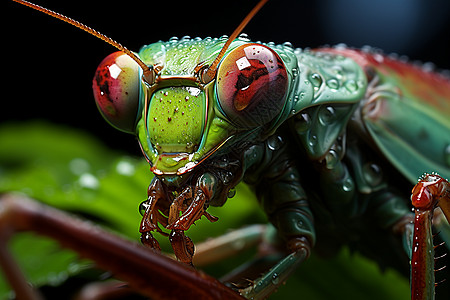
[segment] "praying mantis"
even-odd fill
[[[160,115],[155,115],[155,110],[162,107],[153,106],[154,100],[147,99],[140,112],[144,115],[140,121],[144,123],[139,126],[138,135],[141,142],[141,146],[146,157],[151,163],[153,172],[160,178],[153,182],[149,191],[149,198],[148,202],[144,203],[142,208],[144,216],[144,220],[141,228],[143,236],[143,242],[156,251],[158,250],[157,242],[150,233],[153,231],[160,231],[157,226],[157,222],[160,222],[163,226],[172,230],[171,237],[174,241],[172,244],[179,259],[189,265],[192,263],[192,248],[191,243],[188,238],[184,235],[184,231],[196,220],[192,221],[192,220],[200,216],[204,215],[212,221],[215,221],[214,217],[207,214],[207,212],[202,210],[198,210],[190,220],[187,213],[184,217],[188,217],[188,225],[183,225],[182,222],[183,215],[177,219],[178,210],[180,210],[184,213],[190,209],[188,208],[183,208],[182,203],[173,207],[174,214],[168,212],[173,210],[165,206],[169,204],[158,204],[157,198],[162,196],[162,190],[166,188],[165,186],[183,185],[183,179],[179,179],[179,176],[191,173],[193,169],[197,168],[197,164],[203,163],[204,159],[208,163],[208,157],[214,158],[214,153],[221,153],[221,151],[231,146],[227,143],[229,138],[238,136],[233,129],[226,128],[216,124],[217,128],[225,128],[229,135],[229,136],[224,135],[220,136],[218,142],[214,141],[212,145],[208,148],[207,138],[205,138],[206,142],[197,140],[197,145],[193,145],[187,146],[189,141],[181,149],[179,145],[174,147],[174,143],[171,135],[167,136],[152,136],[151,133],[152,126],[148,124],[153,120],[155,123],[157,119],[164,119],[164,123],[159,124],[159,126],[163,126],[173,124],[171,117],[164,113]],[[164,96],[168,96],[170,92],[174,92],[173,88],[189,87],[188,94],[184,90],[179,92],[183,95],[180,99],[176,98],[172,100],[186,99],[188,97],[196,97],[201,93],[200,90],[208,90],[207,95],[212,98],[211,86],[207,87],[214,79],[218,82],[228,74],[226,69],[219,69],[221,67],[209,68],[208,63],[214,65],[213,61],[214,55],[206,56],[207,63],[201,60],[193,65],[190,70],[190,74],[192,75],[172,73],[175,71],[167,70],[165,74],[163,66],[167,62],[158,58],[155,62],[145,63],[152,66],[153,75],[145,75],[148,88],[148,95],[152,95],[159,91]],[[318,62],[314,61],[322,59],[335,64],[331,66],[336,71],[336,67],[340,65],[341,72],[344,70],[350,74],[346,81],[341,82],[346,89],[347,97],[342,103],[346,104],[354,102],[357,100],[349,100],[349,95],[355,99],[359,99],[363,97],[364,88],[357,92],[362,87],[373,88],[374,94],[377,92],[383,93],[385,91],[381,89],[379,90],[376,89],[380,79],[375,77],[373,73],[368,72],[365,70],[369,79],[364,78],[362,71],[353,61],[357,61],[361,66],[367,63],[358,61],[371,56],[376,57],[377,53],[372,53],[360,54],[355,51],[341,47],[339,48],[331,48],[322,50],[324,54],[315,56],[314,52],[305,52],[302,59],[313,67]],[[256,128],[260,128],[264,126],[268,126],[267,130],[272,130],[273,131],[292,115],[296,115],[297,113],[309,108],[308,106],[304,107],[300,105],[301,110],[294,105],[291,113],[288,111],[283,112],[281,104],[271,103],[271,106],[263,111],[256,111],[256,113],[248,112],[249,115],[238,116],[234,110],[238,107],[238,111],[244,110],[249,105],[244,98],[235,103],[241,103],[237,106],[231,106],[227,108],[227,102],[233,103],[233,98],[229,98],[231,99],[224,102],[220,102],[220,106],[219,112],[216,112],[216,115],[227,116],[228,123],[233,124],[234,127],[238,127],[246,129],[246,132],[257,132]],[[271,82],[274,81],[275,86],[269,90],[276,90],[279,85],[281,87],[275,96],[270,96],[275,99],[280,103],[284,103],[288,100],[289,96],[286,96],[287,92],[293,87],[294,82],[293,78],[299,75],[298,66],[292,60],[302,56],[301,52],[295,53],[294,49],[289,45],[284,45],[273,50],[271,49],[274,45],[249,44],[254,48],[255,53],[261,52],[264,57],[260,60],[269,62],[270,68],[275,68],[276,78],[268,80]],[[297,253],[297,250],[302,249],[303,254],[300,258],[295,255],[287,256],[284,264],[278,265],[281,269],[286,268],[290,269],[293,264],[287,261],[294,260],[298,262],[304,259],[304,256],[308,256],[311,246],[314,242],[315,237],[311,230],[305,227],[299,231],[303,234],[299,240],[297,237],[289,243],[288,243],[290,251],[297,248],[293,253]],[[192,193],[197,194],[201,192],[202,195],[207,195],[206,198],[212,198],[214,193],[220,193],[214,190],[211,195],[208,196],[207,192],[211,192],[210,187],[215,186],[215,178],[210,176],[199,177],[194,192],[190,189],[174,190],[170,191],[175,195],[176,198],[183,194],[187,198],[193,198]],[[318,95],[323,92],[324,98],[329,91],[326,89],[337,90],[341,83],[335,80],[335,81],[325,81],[326,77],[319,73],[312,72],[309,84],[314,86],[312,91]],[[110,122],[117,127],[125,131],[132,131],[130,126],[136,126],[136,124],[128,125],[124,127],[113,119],[109,118],[107,114],[110,108],[103,106],[101,98],[99,95],[104,96],[100,93],[106,93],[104,85],[100,79],[95,81],[98,85],[93,88],[98,90],[96,95],[98,105],[103,113]],[[311,110],[308,114],[302,114],[303,119],[298,119],[296,124],[290,125],[298,129],[298,132],[303,132],[301,120],[308,123],[308,119],[312,114],[322,119],[323,122],[327,122],[327,111],[328,113],[328,118],[336,115],[336,109],[341,109],[342,107],[334,107],[324,106],[325,114],[324,116],[318,111]],[[341,162],[332,155],[337,153],[336,149],[330,146],[321,154],[314,149],[310,150],[309,156],[318,160],[319,156],[323,160],[325,153],[329,154],[327,163],[332,170]],[[265,137],[261,140],[265,140],[271,137],[268,141],[268,148],[272,151],[280,149],[284,149],[284,137],[280,136],[274,137],[265,133],[261,136]],[[209,40],[211,41],[196,40],[195,42],[199,44],[200,51],[204,51],[202,47],[207,48],[212,47],[216,44],[221,45],[216,47],[212,53],[226,47],[222,46],[226,39],[221,40]],[[282,221],[293,217],[282,217],[274,215],[276,216],[271,216],[272,221],[281,232],[287,233],[289,225]],[[237,169],[226,169],[229,167],[220,167],[225,171],[230,172],[235,176],[239,177],[239,174],[242,162],[235,162],[228,157],[224,162],[232,166],[237,166]],[[249,42],[246,37],[240,36],[235,44],[230,47],[230,51],[233,49],[240,49],[245,52],[246,51],[245,45]],[[216,93],[220,97],[225,98],[234,97],[227,94],[227,88],[234,85],[226,82],[225,81],[222,88],[217,88]],[[239,57],[234,60],[239,71],[244,70],[250,65],[248,60],[239,61]],[[161,43],[161,45],[155,44],[148,47],[148,52],[155,57],[152,53],[156,51],[153,47],[162,47],[170,49],[173,45]],[[250,156],[245,159],[250,164],[255,163],[255,158],[253,158],[253,163],[251,157],[256,157],[261,156],[261,150],[253,150],[256,152],[249,152]],[[175,41],[181,45],[194,45],[194,40],[186,38],[183,41]],[[348,151],[354,151],[353,159],[357,161],[362,159],[362,156],[358,152],[358,148]],[[205,203],[205,196],[198,196],[198,202],[202,207],[206,209]],[[355,108],[350,106],[346,113],[345,109],[341,111],[342,116],[349,115],[352,113]],[[339,143],[345,143],[340,135],[343,130],[339,127],[336,138],[340,138],[340,142],[337,142],[336,147],[339,147]],[[219,192],[226,192],[225,194],[229,193],[229,189],[236,184],[235,179],[237,180],[241,178],[231,178],[231,187]],[[290,168],[290,163],[283,165],[286,162],[282,160],[277,161],[280,165],[286,168],[281,170],[284,171]],[[301,92],[297,93],[297,101],[303,97],[308,97],[307,90],[302,94]],[[308,218],[297,221],[302,223],[302,225],[308,226]],[[282,115],[277,122],[273,123],[271,128],[267,124],[274,121],[278,115]],[[378,180],[376,167],[371,165],[373,169],[370,171],[375,172],[374,177]],[[197,139],[201,139],[203,135],[194,132],[189,133],[192,135],[197,135]],[[344,190],[347,189],[351,190],[354,188],[345,185],[351,181],[346,181],[344,184]],[[163,139],[165,146],[158,145],[157,139]],[[186,153],[189,155],[170,156],[172,153]],[[208,121],[206,125],[203,125],[202,130],[206,130],[212,121]],[[312,146],[315,146],[311,144],[317,139],[311,139],[305,141]],[[298,179],[296,171],[292,171],[295,172],[289,175],[292,176],[297,180]],[[400,167],[403,171],[405,173],[411,172],[405,167]],[[267,117],[252,119],[262,114],[266,114]],[[289,67],[285,67],[286,61],[290,60],[291,65]],[[164,220],[164,215],[166,215],[169,214],[169,222]],[[217,63],[218,65],[227,66],[226,59],[225,62]],[[375,190],[382,189],[384,183],[376,187]],[[188,206],[195,210],[192,202],[188,202]],[[256,138],[251,134],[245,137],[247,139]],[[241,87],[245,91],[251,84],[246,85]],[[292,207],[290,208],[296,211],[302,211],[302,209]],[[265,208],[269,215],[273,213],[269,208]],[[199,152],[202,147],[202,145],[206,147],[203,153]],[[257,182],[257,180],[250,178],[246,180]],[[396,64],[396,62],[387,61],[388,64]],[[208,70],[212,70],[216,73],[209,74]],[[158,210],[164,213],[160,216],[157,212]],[[185,202],[184,198],[180,198],[180,202]],[[309,213],[307,210],[302,213],[307,215]],[[165,179],[160,182],[158,181],[161,177]],[[178,202],[173,199],[172,198],[171,203]],[[347,53],[350,59],[345,59]],[[101,74],[97,74],[98,77],[105,76]],[[148,145],[145,144],[145,140],[149,141]],[[224,59],[228,57],[233,57],[232,56],[223,56]],[[203,108],[203,111],[207,110],[211,108]],[[266,112],[273,110],[273,114]],[[269,155],[273,155],[274,159],[278,156],[271,154]],[[233,66],[233,61],[232,59],[230,65]],[[293,101],[295,102],[295,96],[292,97]],[[271,275],[275,272],[272,268]],[[241,137],[241,141],[245,141],[245,139]],[[198,153],[197,157],[192,154]],[[372,182],[374,185],[381,184],[378,182],[376,184]],[[281,209],[282,205],[278,208],[274,210]],[[156,214],[155,220],[152,216]],[[407,224],[405,219],[403,225]],[[239,150],[244,151],[245,147]],[[221,201],[216,204],[223,204]],[[108,61],[104,63],[108,66]],[[214,76],[219,76],[216,80]],[[165,156],[160,156],[162,152]],[[237,153],[233,153],[232,158]],[[162,161],[158,166],[158,161]],[[284,203],[288,206],[292,204]],[[333,153],[329,152],[332,148]],[[374,97],[372,101],[377,100]],[[172,108],[176,110],[176,107],[170,107]],[[185,164],[179,163],[185,161]],[[369,86],[371,82],[373,86]],[[381,141],[381,145],[385,146]],[[331,181],[329,177],[327,181]],[[270,206],[270,202],[266,204]],[[298,236],[298,232],[294,235]],[[265,295],[266,291],[261,295]],[[220,129],[215,130],[220,132]],[[308,135],[310,132],[307,129]],[[315,136],[310,134],[310,137]],[[114,61],[116,57],[111,60]],[[175,63],[175,70],[177,65]],[[257,140],[262,138],[260,136]],[[208,103],[209,99],[205,102]],[[164,153],[170,154],[169,156]],[[210,136],[214,136],[212,133]],[[265,282],[263,279],[261,282]],[[158,148],[160,146],[163,148]]]

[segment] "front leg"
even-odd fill
[[[192,224],[193,224],[204,215],[212,222],[218,221],[218,218],[211,215],[206,211],[209,205],[209,200],[214,196],[214,192],[216,188],[217,182],[216,178],[210,173],[207,173],[200,176],[194,188],[188,186],[173,202],[170,208],[169,215],[169,223],[166,229],[171,229],[172,231],[169,238],[175,254],[179,260],[191,266],[194,253],[194,246],[192,241],[189,237],[185,236],[184,231],[188,230]],[[181,216],[179,216],[179,211],[183,212]]]
[[[194,192],[192,192],[192,189],[189,185],[173,202],[170,209],[168,229],[185,231],[189,229],[192,224],[193,224],[204,215],[212,222],[217,221],[217,218],[210,215],[206,210],[209,205],[209,201],[214,195],[217,185],[217,181],[214,175],[209,173],[205,173],[198,179],[195,187],[193,188]],[[183,212],[181,216],[177,215],[179,211]],[[187,201],[188,205],[185,205]]]
[[[161,229],[157,223],[161,223],[164,227],[167,225],[167,218],[161,213],[167,205],[168,200],[166,196],[166,192],[162,183],[161,180],[156,177],[154,177],[148,189],[148,200],[141,204],[141,205],[145,211],[140,225],[141,241],[143,244],[156,252],[161,252],[161,249],[157,240],[153,236],[150,232],[156,231],[164,235],[165,234]]]

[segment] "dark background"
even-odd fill
[[[103,121],[95,106],[91,89],[91,79],[99,62],[115,49],[103,42],[67,24],[7,0],[4,20],[8,20],[3,29],[2,82],[3,92],[2,105],[0,109],[0,122],[11,121],[23,122],[30,119],[43,119],[56,123],[78,127],[91,132],[110,146],[136,154],[140,152],[133,136],[118,132]],[[296,1],[271,0],[243,31],[254,41],[282,43],[289,40],[296,48],[316,47],[326,44],[346,43],[350,46],[358,47],[369,45],[383,49],[388,53],[393,52],[406,55],[412,60],[432,61],[441,69],[450,68],[449,18],[450,12],[450,2],[443,0],[428,1],[422,0],[388,0],[370,1],[348,0]],[[214,37],[230,34],[255,4],[257,0],[223,1],[112,1],[54,0],[50,1],[36,0],[38,4],[66,15],[86,24],[115,39],[134,51],[138,51],[141,46],[160,40],[168,40],[171,36]]]

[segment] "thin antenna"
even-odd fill
[[[152,76],[153,72],[152,67],[147,66],[144,62],[131,51],[119,43],[114,40],[95,30],[73,19],[38,5],[31,3],[27,1],[17,0],[13,0],[13,1],[41,12],[68,23],[80,29],[85,31],[94,36],[104,41],[118,49],[123,52],[137,62],[142,69],[144,78],[148,78]]]
[[[233,32],[230,36],[213,62],[206,70],[203,70],[204,73],[201,76],[203,82],[206,83],[210,81],[214,78],[217,71],[217,67],[219,63],[232,41],[237,38],[237,37],[242,31],[249,22],[268,1],[269,0],[261,0],[249,13],[242,21],[239,25]],[[197,67],[202,67],[201,65]]]

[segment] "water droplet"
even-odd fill
[[[236,190],[235,188],[231,188],[228,192],[228,198],[233,198],[236,194]]]
[[[292,43],[288,42],[284,42],[283,45],[285,47],[291,49],[293,49],[293,47]]]
[[[339,160],[339,157],[336,151],[332,149],[330,149],[325,156],[326,168],[330,170],[334,168]]]
[[[369,185],[373,187],[374,187],[380,184],[382,180],[383,176],[382,175],[382,170],[380,166],[376,164],[372,163],[368,163],[363,166],[363,174],[364,178]]]
[[[373,55],[373,58],[379,63],[383,63],[384,61],[384,56],[378,53],[377,53]]]
[[[97,177],[89,173],[85,173],[81,175],[78,181],[81,187],[92,189],[96,189],[99,187],[100,183]]]
[[[84,159],[80,158],[75,158],[69,162],[69,168],[72,173],[76,175],[80,175],[89,171],[90,167],[90,166],[89,162]]]
[[[310,124],[311,120],[309,115],[307,114],[309,113],[300,113],[296,116],[295,125],[295,129],[297,133],[305,132],[310,126]]]
[[[347,178],[344,182],[342,187],[345,192],[349,192],[353,190],[354,188],[354,184],[352,179],[351,178]]]
[[[331,78],[333,79],[329,79],[326,83],[327,86],[331,89],[335,89],[335,90],[339,88],[339,81],[337,79]]]
[[[276,273],[275,272],[272,276],[271,282],[275,285],[277,285],[279,282],[279,275]]]
[[[353,92],[357,91],[358,87],[357,82],[353,80],[349,80],[344,83],[344,86],[348,91],[353,93]]]
[[[248,41],[246,42],[250,41],[250,40],[249,36],[245,33],[241,33],[238,38],[243,41]]]
[[[337,79],[338,78],[342,78],[343,70],[341,66],[340,65],[336,65],[331,68],[334,73]]]
[[[313,86],[319,88],[323,81],[321,76],[319,75],[321,74],[314,73],[310,76],[311,82]]]
[[[280,148],[283,143],[282,137],[278,135],[274,135],[270,137],[269,137],[267,141],[267,145],[270,150],[274,151]]]
[[[317,137],[316,135],[312,135],[309,140],[308,143],[311,147],[314,147],[317,143]]]
[[[319,116],[319,120],[323,125],[327,125],[331,123],[335,118],[335,110],[333,107],[329,106],[322,106],[319,112],[318,118]]]
[[[120,161],[116,166],[116,170],[119,174],[127,176],[131,176],[133,175],[135,171],[135,167],[130,162],[126,161]]]

